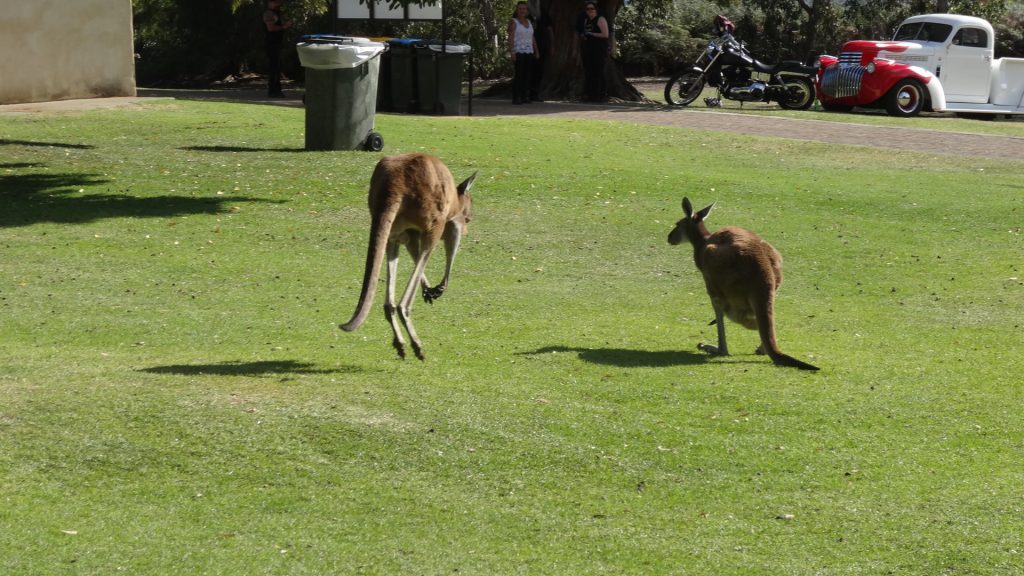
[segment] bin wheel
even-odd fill
[[[364,145],[366,150],[371,151],[378,152],[382,150],[384,145],[384,141],[382,135],[376,132],[370,132],[365,141]]]

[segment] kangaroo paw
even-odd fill
[[[393,341],[393,345],[397,352],[400,358],[404,360],[405,358],[405,351],[403,342],[396,339]]]
[[[423,288],[422,294],[424,301],[431,305],[435,300],[441,297],[445,291],[445,287],[443,285],[439,285],[435,287],[431,287]]]
[[[697,348],[708,353],[714,356],[727,356],[729,355],[727,350],[723,350],[716,346],[708,344],[703,343],[699,343]]]

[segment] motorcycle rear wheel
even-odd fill
[[[815,97],[815,89],[810,79],[802,76],[782,76],[784,95],[778,102],[781,108],[788,110],[806,110],[810,108],[814,101]]]
[[[687,106],[699,97],[704,87],[704,75],[695,71],[686,71],[675,75],[670,78],[667,83],[664,90],[664,95],[666,103],[671,106]]]

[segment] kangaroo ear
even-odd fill
[[[469,191],[473,184],[479,171],[475,171],[471,176],[458,185],[457,190],[460,195],[464,194]]]
[[[714,207],[716,203],[712,203],[698,212],[695,219],[698,221],[702,221],[707,218],[711,211]]]
[[[682,207],[685,215],[688,217],[692,216],[693,210],[692,205],[687,196],[682,199]]]

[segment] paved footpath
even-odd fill
[[[827,143],[888,148],[934,154],[1024,160],[1024,138],[1007,136],[985,135],[922,129],[878,126],[813,119],[802,119],[752,114],[743,114],[697,109],[671,109],[628,106],[600,106],[565,103],[542,103],[523,106],[514,106],[477,99],[474,103],[474,115],[518,115],[584,118],[723,132],[784,138]]]
[[[740,114],[695,108],[681,109],[627,105],[594,105],[560,102],[548,102],[514,106],[503,100],[476,98],[472,103],[473,116],[516,116],[564,118],[581,118],[773,137],[837,144],[878,147],[941,155],[968,156],[1002,159],[1024,160],[1024,138],[857,124],[815,119],[786,118],[754,114]],[[261,90],[163,90],[139,89],[139,96],[134,98],[115,98],[9,105],[0,105],[0,114],[31,114],[86,110],[107,107],[132,106],[162,98],[203,99],[302,107],[301,92],[293,92],[294,98],[269,100]],[[463,113],[469,110],[464,102]]]

